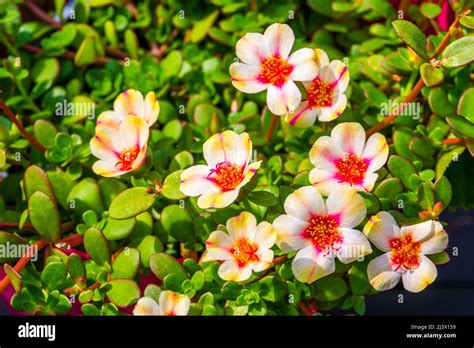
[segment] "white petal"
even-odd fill
[[[338,60],[334,60],[328,65],[322,68],[319,75],[322,81],[333,85],[335,93],[340,94],[344,92],[347,88],[349,81],[349,73],[347,67],[343,62]]]
[[[224,131],[224,132],[212,135],[203,145],[203,155],[206,161],[210,167],[214,168],[218,164],[224,162],[230,162],[230,154],[233,150],[240,136],[235,132],[228,130]]]
[[[338,258],[341,262],[346,264],[354,261],[358,259],[363,259],[364,256],[372,253],[372,249],[370,244],[366,237],[360,231],[352,229],[344,228],[340,228],[339,231],[343,238],[342,244],[340,249],[337,254]]]
[[[149,92],[146,96],[144,102],[144,116],[145,120],[149,127],[150,127],[157,121],[160,110],[160,106],[158,100],[157,100],[154,92]]]
[[[367,272],[370,283],[376,290],[381,291],[388,290],[393,288],[399,283],[401,276],[400,272],[395,272],[392,267],[390,262],[390,253],[386,253],[381,255],[370,261],[368,265]]]
[[[421,252],[426,255],[438,253],[444,251],[448,245],[448,234],[444,230],[443,226],[439,222],[435,222],[435,234],[430,238],[424,241],[421,246]]]
[[[149,132],[149,128],[144,119],[144,118],[137,116],[127,116],[120,125],[118,132],[120,137],[126,146],[126,147],[130,149],[134,148],[136,149],[140,149],[144,147],[148,140]]]
[[[371,217],[365,226],[363,230],[364,233],[373,244],[379,249],[385,252],[391,251],[390,241],[395,238],[400,238],[400,230],[395,220],[392,215],[384,211],[382,211]]]
[[[415,241],[424,241],[434,236],[437,229],[439,229],[439,223],[432,220],[430,220],[418,224],[406,226],[401,227],[401,235],[403,236],[409,234],[413,237]]]
[[[205,258],[208,260],[230,260],[234,258],[233,249],[233,245],[234,241],[232,239],[229,235],[222,231],[213,231],[209,236],[206,242],[207,257]]]
[[[252,268],[250,264],[240,268],[237,262],[229,260],[224,262],[218,269],[218,275],[223,279],[229,281],[240,282],[249,279],[252,274]]]
[[[320,49],[314,49],[315,55],[314,59],[319,71],[323,66],[328,65],[329,65],[329,59],[327,54],[324,50]]]
[[[269,249],[275,244],[277,236],[276,232],[273,228],[273,226],[269,223],[264,221],[257,225],[255,236],[254,238],[254,242],[258,245],[260,250]]]
[[[253,271],[258,272],[268,269],[271,265],[273,261],[274,254],[272,250],[270,249],[266,249],[262,252],[259,252],[259,260],[257,263],[253,263],[251,266],[253,270]]]
[[[259,33],[248,33],[238,41],[236,45],[236,53],[240,60],[247,64],[259,66],[260,62],[270,55],[270,51],[268,46],[267,41],[263,35]]]
[[[160,293],[159,303],[165,315],[187,315],[190,305],[190,301],[188,297],[184,295],[178,294],[167,290]]]
[[[211,168],[206,165],[198,165],[185,169],[182,173],[180,179],[180,191],[188,196],[197,196],[208,193],[214,193],[221,192],[219,188],[213,181],[208,179],[209,173],[210,175]]]
[[[115,162],[112,162],[100,160],[98,161],[97,161],[93,164],[92,169],[96,174],[105,177],[114,177],[122,175],[130,171],[122,171],[118,169]]]
[[[343,152],[355,154],[356,156],[360,158],[363,152],[365,141],[365,132],[363,128],[359,123],[353,122],[347,122],[339,124],[333,129],[331,133],[331,137],[339,146]]]
[[[323,196],[328,196],[332,189],[337,186],[340,185],[338,181],[335,177],[336,174],[332,171],[315,168],[310,171],[309,175],[309,179],[312,185],[316,187]]]
[[[269,47],[270,53],[274,55],[278,55],[284,59],[287,59],[290,52],[293,46],[295,38],[293,31],[287,24],[276,23],[271,25],[265,30],[264,35]]]
[[[367,210],[364,200],[355,190],[342,186],[338,186],[332,190],[326,202],[328,210],[328,214],[334,216],[338,219],[340,227],[353,228],[360,224],[366,216]]]
[[[117,129],[124,118],[121,114],[116,113],[115,111],[110,110],[102,112],[99,116],[97,120],[96,127],[108,127]]]
[[[130,89],[120,94],[115,100],[114,103],[114,111],[123,119],[128,116],[131,115],[142,117],[144,117],[145,109],[143,96],[140,91],[131,89]]]
[[[258,78],[260,71],[260,67],[255,65],[250,65],[240,62],[232,63],[229,69],[233,86],[239,90],[245,93],[257,93],[267,89],[267,84],[261,82]]]
[[[367,192],[373,191],[372,190],[378,177],[378,174],[369,172],[367,171],[362,182],[358,185],[354,185],[353,187],[358,190],[361,191],[363,190]]]
[[[308,127],[314,124],[318,114],[318,109],[309,107],[308,102],[303,100],[294,112],[288,114],[284,119],[292,126],[304,128]]]
[[[310,151],[309,155],[311,162],[316,168],[333,171],[335,172],[337,169],[336,164],[344,155],[341,149],[337,143],[331,138],[327,136],[320,136],[316,141],[312,147]]]
[[[306,186],[300,188],[296,190],[287,197],[284,203],[284,209],[287,214],[297,218],[304,221],[308,221],[315,215],[326,215],[326,206],[321,195],[318,190],[314,187],[310,186]]]
[[[224,192],[208,193],[204,194],[199,197],[197,202],[198,206],[202,209],[215,208],[223,208],[228,206],[234,202],[237,198],[240,190],[233,190],[231,191]]]
[[[367,161],[368,161],[369,165],[367,169],[370,172],[374,172],[381,168],[385,164],[387,160],[389,151],[387,142],[384,136],[379,133],[375,133],[368,139],[363,152],[362,158]]]
[[[293,111],[297,108],[301,101],[301,93],[296,85],[293,81],[290,80],[281,86],[269,85],[267,93],[267,105],[269,109],[273,114],[278,115],[283,115],[289,112]]]
[[[307,239],[303,235],[304,232],[308,225],[308,222],[298,219],[289,215],[279,215],[273,222],[273,227],[277,234],[277,243],[280,248],[285,252],[290,251],[294,251],[299,250],[305,247],[308,243]]]
[[[256,219],[254,215],[248,212],[243,212],[237,216],[228,219],[226,224],[226,228],[231,238],[235,241],[243,238],[248,239],[253,242],[255,234],[257,227],[257,223]]]
[[[335,100],[333,105],[329,107],[323,107],[319,108],[319,118],[318,116],[319,121],[324,122],[328,122],[333,120],[337,118],[342,114],[346,107],[347,103],[347,98],[344,94],[340,94],[335,97]]]
[[[293,65],[293,70],[291,74],[291,79],[295,81],[309,81],[313,80],[316,76],[318,72],[318,68],[315,63],[314,58],[314,50],[309,48],[303,48],[298,50],[291,54],[288,60],[289,64]]]
[[[152,298],[148,297],[143,297],[138,300],[138,301],[133,311],[133,315],[138,316],[143,316],[162,315],[163,313],[159,305]]]
[[[244,132],[238,136],[236,140],[233,148],[228,155],[229,162],[236,164],[242,167],[247,165],[249,161],[252,154],[252,143],[250,138],[248,134]]]
[[[405,289],[411,292],[417,293],[423,290],[429,285],[434,282],[437,276],[437,270],[435,265],[424,255],[420,255],[420,263],[418,267],[414,270],[410,270],[403,274],[402,278],[403,284]]]
[[[335,271],[335,261],[333,256],[329,255],[325,255],[322,253],[317,253],[313,245],[309,245],[298,252],[292,262],[292,271],[296,279],[305,283],[311,283]]]

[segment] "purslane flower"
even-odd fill
[[[345,109],[347,104],[347,99],[344,93],[346,91],[349,81],[349,73],[347,68],[343,62],[338,60],[334,60],[330,62],[327,55],[323,50],[315,49],[315,59],[319,71],[317,76],[311,81],[307,82],[303,82],[306,92],[306,98],[298,107],[295,111],[287,115],[286,119],[290,125],[300,127],[308,127],[314,124],[316,119],[323,122],[329,122],[339,117]]]
[[[363,128],[359,123],[352,122],[339,124],[332,129],[331,136],[322,136],[318,138],[310,151],[309,155],[311,163],[316,167],[310,171],[309,178],[310,182],[324,195],[328,195],[334,186],[348,186],[358,190],[371,191],[373,188],[378,176],[375,172],[379,169],[386,163],[388,155],[388,146],[385,137],[379,133],[374,134],[366,141],[366,136]]]
[[[160,109],[159,103],[155,96],[154,92],[148,92],[144,99],[140,91],[131,89],[129,89],[118,96],[115,100],[113,106],[114,110],[105,111],[100,114],[97,120],[97,128],[106,127],[118,129],[120,124],[126,117],[131,115],[135,116],[142,117],[147,125],[150,127],[157,121]]]
[[[158,316],[184,316],[188,314],[191,302],[187,296],[169,291],[161,291],[158,304],[154,299],[148,297],[143,297],[139,299],[133,311],[133,315]]]
[[[431,220],[414,225],[399,227],[393,217],[387,212],[382,211],[370,218],[363,231],[372,243],[379,249],[385,253],[369,262],[367,270],[370,283],[378,291],[393,289],[401,280],[405,289],[415,293],[423,290],[437,278],[437,268],[426,255],[442,252],[448,246],[448,236],[439,222]]]
[[[205,261],[223,261],[218,270],[219,275],[223,280],[239,282],[249,279],[253,271],[260,272],[267,269],[272,264],[274,254],[270,248],[275,244],[276,236],[271,224],[267,222],[261,222],[258,226],[255,216],[247,212],[243,212],[235,217],[228,219],[226,225],[227,233],[219,230],[211,233],[206,243],[206,252]]]
[[[366,208],[363,198],[352,189],[341,186],[334,188],[325,202],[317,189],[311,186],[306,186],[298,189],[287,197],[284,204],[286,215],[277,216],[272,225],[277,234],[277,245],[285,252],[297,251],[291,266],[296,279],[302,282],[311,283],[335,271],[335,258],[346,264],[362,258],[372,252],[371,244],[362,233],[354,228],[362,222],[366,215]]]
[[[212,135],[203,145],[203,155],[208,165],[196,165],[184,170],[181,176],[180,190],[187,196],[200,196],[197,203],[200,208],[222,208],[227,206],[234,202],[239,194],[239,190],[250,181],[260,166],[261,161],[249,164],[252,152],[252,141],[247,133],[238,134],[232,131],[224,131],[224,132]]]
[[[138,116],[127,116],[120,124],[118,128],[106,126],[96,128],[96,135],[91,139],[90,143],[91,153],[96,157],[100,159],[94,163],[92,169],[97,174],[106,177],[118,176],[137,169],[143,164],[146,155],[149,132],[148,126],[143,118]]]
[[[256,93],[267,90],[267,104],[270,111],[276,115],[283,115],[296,109],[301,102],[301,94],[294,81],[311,81],[318,74],[318,69],[314,60],[314,50],[309,48],[302,48],[289,55],[294,43],[295,37],[291,28],[285,24],[276,23],[269,26],[265,31],[263,35],[259,33],[248,33],[237,42],[236,53],[241,62],[235,62],[229,68],[233,86],[244,93]]]

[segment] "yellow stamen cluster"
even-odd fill
[[[403,266],[406,269],[413,269],[418,267],[420,260],[419,253],[420,255],[421,244],[415,241],[412,236],[408,234],[400,238],[395,238],[390,241],[390,245],[392,249],[392,255],[391,260],[397,267],[397,269]]]
[[[216,168],[210,171],[209,178],[214,180],[217,185],[224,191],[229,191],[234,189],[243,181],[244,177],[244,172],[243,168],[233,163],[223,162],[218,164],[217,164]]]
[[[338,168],[337,178],[342,181],[349,183],[351,185],[356,185],[360,184],[363,180],[367,171],[368,165],[363,159],[359,158],[354,154],[349,154],[338,160],[336,164],[337,170]]]
[[[323,82],[319,79],[317,79],[307,88],[307,94],[308,102],[311,107],[328,107],[332,105],[333,94],[334,88],[331,84],[327,84]]]
[[[282,86],[288,79],[290,75],[293,70],[293,66],[288,63],[278,55],[274,55],[266,58],[262,61],[261,66],[261,71],[258,78],[262,83],[266,83],[271,84],[275,86]]]
[[[120,154],[118,162],[116,164],[116,168],[123,171],[127,171],[132,170],[132,167],[138,155],[139,150],[137,148],[133,148],[129,149],[127,148],[123,150],[122,150],[121,154]]]
[[[337,244],[342,243],[342,237],[338,230],[338,224],[335,218],[331,216],[315,216],[310,220],[305,232],[306,236],[311,239],[312,243],[319,252],[331,250],[333,248],[337,248]]]
[[[248,240],[248,239],[243,238],[238,240],[233,249],[233,253],[236,260],[240,267],[246,266],[249,262],[256,262],[260,259],[257,254],[258,246]]]

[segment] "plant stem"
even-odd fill
[[[26,255],[21,258],[15,265],[13,269],[17,272],[19,273],[23,268],[30,260],[34,255],[35,252],[38,252],[45,247],[48,243],[47,241],[43,240],[39,240],[27,249]],[[4,275],[6,276],[0,281],[0,295],[4,291],[11,281],[8,275]]]
[[[6,104],[3,99],[0,98],[0,108],[5,114],[16,126],[24,137],[41,152],[45,154],[46,148],[42,145],[29,133],[26,130],[22,124],[15,116],[11,110]]]
[[[272,116],[269,127],[266,134],[266,139],[269,143],[270,142],[272,137],[275,130],[278,119],[278,117],[272,114]]]
[[[0,223],[0,229],[3,228],[19,228],[19,223],[1,222]],[[24,224],[23,227],[23,229],[34,229],[33,225],[29,224]]]
[[[287,260],[287,256],[286,255],[282,255],[284,256],[280,256],[275,258],[274,257],[273,264],[278,264]]]
[[[465,143],[464,139],[456,138],[447,138],[442,141],[442,144],[448,145],[451,144],[463,144]]]
[[[371,128],[366,132],[367,137],[383,129],[392,123],[402,110],[405,104],[412,102],[418,95],[421,91],[424,86],[424,83],[421,76],[413,89],[409,94],[403,101],[402,103],[398,105],[394,111],[382,121],[377,124]],[[458,15],[453,23],[452,23],[445,36],[437,48],[435,52],[435,58],[445,49],[449,42],[455,29],[459,26],[459,22],[461,17],[466,15],[472,11],[469,9]]]

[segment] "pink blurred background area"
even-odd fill
[[[439,25],[442,30],[445,31],[449,28],[450,23],[454,20],[454,13],[450,7],[448,0],[435,0],[431,1],[421,0],[412,0],[407,2],[415,5],[420,5],[423,3],[436,3],[441,6],[442,10],[441,14],[434,20],[439,24]],[[393,6],[398,9],[403,2],[403,0],[390,0]]]

